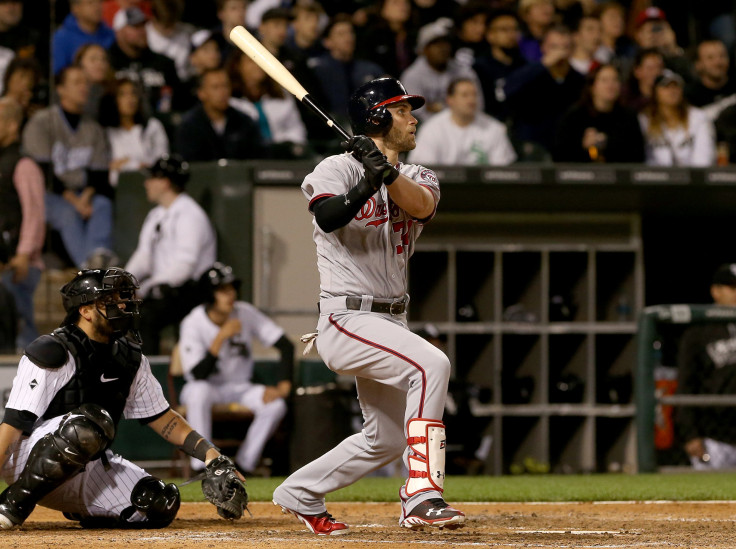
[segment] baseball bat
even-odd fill
[[[272,78],[320,117],[331,128],[346,140],[351,137],[331,116],[326,113],[314,102],[305,89],[289,71],[250,33],[242,26],[235,26],[230,33],[230,39],[237,46],[257,64]]]

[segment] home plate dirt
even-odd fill
[[[514,504],[504,503],[463,503],[456,506],[466,512],[468,519],[464,528],[452,531],[427,530],[415,532],[397,527],[398,503],[330,503],[330,513],[351,525],[350,534],[333,538],[317,537],[309,532],[294,517],[283,515],[273,504],[256,502],[249,505],[254,516],[232,523],[219,519],[212,505],[205,503],[183,503],[177,519],[164,530],[84,530],[55,511],[38,508],[21,529],[0,532],[0,549],[66,548],[77,549],[127,547],[143,547],[147,549],[272,548],[302,549],[316,547],[328,547],[352,549],[389,547],[393,549],[442,547],[543,548],[705,548],[736,549],[736,502],[571,503]]]

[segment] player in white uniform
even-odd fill
[[[281,328],[251,304],[237,300],[240,282],[233,273],[231,267],[217,262],[201,276],[200,286],[206,302],[192,310],[181,323],[180,352],[186,382],[181,393],[181,401],[187,408],[187,422],[206,438],[211,438],[212,426],[212,405],[218,403],[239,402],[254,412],[254,419],[235,457],[235,462],[246,476],[253,475],[259,462],[263,448],[287,412],[285,398],[290,394],[294,355],[294,347]],[[284,378],[275,387],[252,383],[254,364],[251,351],[253,339],[258,339],[262,345],[276,347],[281,353],[280,373]],[[192,468],[201,468],[202,464],[193,459]]]
[[[441,351],[406,328],[407,264],[423,225],[434,215],[441,191],[435,173],[421,166],[399,163],[398,154],[415,148],[416,120],[410,111],[425,104],[423,97],[409,95],[398,80],[384,77],[364,84],[351,96],[349,109],[354,135],[344,146],[353,153],[325,158],[305,180],[301,188],[309,201],[309,209],[314,215],[314,237],[321,280],[317,348],[328,367],[337,373],[355,376],[364,422],[363,432],[352,435],[326,454],[293,473],[274,491],[273,502],[302,521],[311,531],[319,535],[345,534],[349,527],[326,513],[325,495],[346,486],[402,455],[411,474],[399,492],[402,505],[400,525],[411,528],[430,526],[454,528],[462,525],[466,516],[443,501],[445,446],[445,430],[442,419],[450,373],[450,361]]]
[[[64,512],[67,518],[80,521],[83,527],[160,528],[172,523],[180,504],[180,495],[176,484],[166,484],[108,449],[114,438],[120,418],[137,419],[186,453],[209,463],[220,455],[218,450],[205,438],[191,428],[184,419],[170,408],[145,356],[136,342],[139,301],[134,298],[139,283],[130,273],[116,267],[106,270],[82,270],[61,291],[67,315],[60,329],[38,338],[28,346],[19,364],[0,429],[0,462],[2,477],[10,485],[0,495],[0,528],[7,529],[22,524],[37,504]]]

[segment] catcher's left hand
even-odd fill
[[[240,519],[247,508],[248,498],[244,484],[240,479],[234,464],[229,457],[221,455],[206,465],[202,482],[202,490],[205,497],[208,501],[217,507],[217,511],[220,516],[229,520]]]

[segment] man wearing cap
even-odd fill
[[[115,33],[115,42],[109,49],[110,62],[118,79],[126,78],[141,86],[145,100],[143,105],[147,115],[158,113],[164,114],[171,110],[172,101],[174,110],[180,110],[181,105],[186,99],[182,94],[179,80],[174,62],[169,58],[154,52],[148,47],[146,28],[147,17],[139,8],[135,7],[118,11],[113,20],[113,29]]]
[[[188,59],[188,74],[186,85],[190,91],[190,95],[196,98],[196,91],[198,80],[205,71],[217,68],[222,65],[222,57],[219,45],[215,35],[211,30],[203,29],[193,33],[190,38],[190,51]]]
[[[681,75],[684,79],[689,80],[691,73],[691,65],[682,48],[678,46],[675,33],[668,21],[665,13],[661,8],[651,6],[641,11],[636,18],[636,31],[634,36],[636,43],[640,49],[656,48],[662,53],[667,67]]]
[[[449,84],[454,80],[462,77],[471,79],[476,83],[477,89],[481,89],[480,81],[472,68],[457,62],[452,56],[452,36],[453,22],[448,18],[442,18],[421,28],[418,35],[416,50],[418,57],[401,75],[401,81],[409,88],[426,98],[426,105],[412,113],[420,121],[426,121],[445,107],[445,97]],[[484,110],[482,95],[479,99],[479,109]]]
[[[677,359],[678,371],[678,381],[677,394],[692,394],[731,395],[736,394],[736,324],[731,323],[716,322],[691,325],[682,335]],[[694,468],[700,470],[711,470],[736,467],[736,407],[731,406],[711,407],[683,407],[676,408],[675,422],[678,434]],[[711,297],[716,305],[731,307],[736,306],[736,263],[723,264],[714,274],[710,289]]]
[[[147,42],[151,50],[167,57],[174,61],[179,79],[184,80],[188,77],[188,59],[190,51],[190,38],[195,29],[192,25],[182,22],[185,0],[153,0],[152,4],[153,16],[146,25]]]
[[[175,155],[160,157],[146,173],[145,187],[148,200],[157,205],[146,216],[140,234],[138,244],[125,268],[141,281],[140,294],[143,300],[141,332],[144,354],[159,355],[160,332],[169,325],[177,327],[186,314],[198,303],[197,281],[204,271],[216,261],[216,236],[206,213],[184,190],[189,177],[189,166],[183,159]]]
[[[102,22],[102,0],[70,0],[70,13],[65,19],[61,27],[54,34],[52,46],[52,62],[54,74],[58,74],[63,68],[72,64],[76,52],[83,44],[94,43],[108,49],[116,39],[112,30]]]

